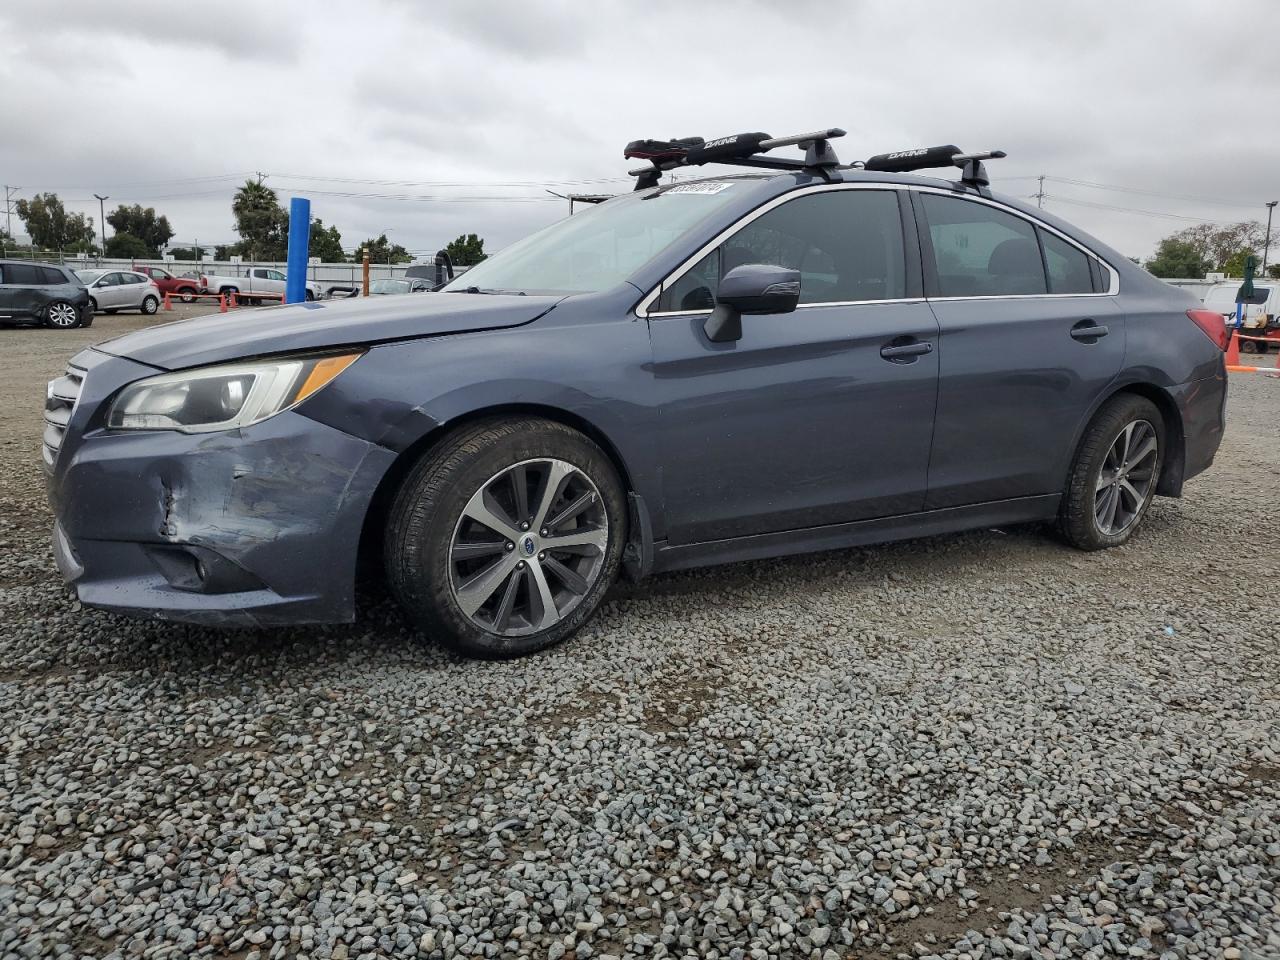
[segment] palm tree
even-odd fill
[[[248,180],[236,191],[232,206],[237,231],[247,245],[250,260],[260,257],[271,259],[281,259],[283,255],[280,251],[287,233],[288,216],[285,210],[279,205],[275,191],[258,181]]]

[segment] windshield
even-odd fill
[[[503,250],[470,269],[442,289],[451,292],[469,291],[540,294],[569,294],[594,292],[615,286],[709,215],[748,188],[742,181],[723,180],[678,184],[656,193],[639,193],[614,199],[563,220]]]
[[[370,282],[370,294],[399,294],[408,292],[410,284],[406,281],[397,279],[380,279]]]
[[[105,271],[97,270],[80,270],[75,272],[82,283],[89,284],[105,273]]]

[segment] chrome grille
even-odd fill
[[[66,430],[79,397],[83,385],[84,371],[74,367],[69,367],[63,376],[49,382],[48,387],[44,415],[45,425],[43,433],[43,457],[46,465],[52,467],[62,443]]]

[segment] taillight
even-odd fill
[[[1225,351],[1229,342],[1229,334],[1222,314],[1208,309],[1198,308],[1185,311],[1188,317],[1217,345],[1219,349]]]

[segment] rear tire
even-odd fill
[[[1151,401],[1133,394],[1120,394],[1108,401],[1088,424],[1074,459],[1060,511],[1059,527],[1066,540],[1078,549],[1090,551],[1117,546],[1127,541],[1142,521],[1153,498],[1163,464],[1166,447],[1166,427],[1160,411]]]
[[[66,300],[54,300],[45,309],[45,324],[51,328],[66,330],[80,326],[80,319],[79,312],[73,304]]]
[[[153,296],[146,296],[142,302],[141,311],[144,315],[154,315],[157,311],[159,307],[159,299]]]
[[[559,423],[533,418],[484,422],[459,431],[430,452],[410,471],[392,505],[384,537],[384,561],[391,590],[421,632],[462,655],[487,659],[508,659],[544,649],[569,637],[590,618],[616,575],[626,537],[627,512],[622,485],[608,456],[583,435]]]
[[[237,287],[225,287],[218,292],[225,297],[225,301],[228,307],[238,306],[243,305],[243,301],[239,300],[237,296],[239,292]]]

